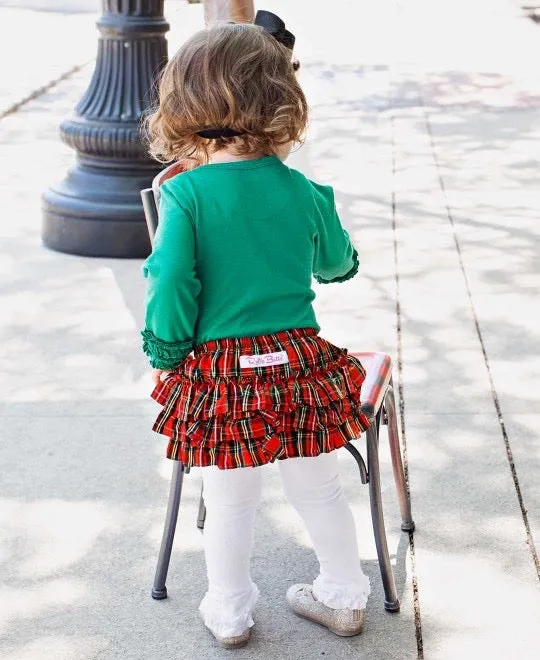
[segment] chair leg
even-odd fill
[[[361,480],[361,483],[364,485],[368,483],[368,475],[367,468],[363,459],[360,453],[356,447],[352,443],[352,441],[350,441],[343,447],[351,454],[355,460],[359,468]]]
[[[201,485],[201,491],[200,496],[198,513],[197,520],[197,528],[203,531],[206,517],[206,509],[203,496],[203,485]]]
[[[389,555],[384,522],[380,482],[380,476],[378,452],[378,436],[380,413],[366,432],[370,501],[372,522],[379,564],[385,595],[384,608],[390,612],[399,612],[400,606],[393,571]]]
[[[394,393],[392,380],[390,382],[383,405],[387,415],[388,421],[388,434],[394,479],[397,491],[402,521],[401,528],[403,531],[410,532],[414,530],[415,526],[412,516],[410,498],[407,490],[400,448],[398,428]]]
[[[166,581],[174,538],[179,510],[184,474],[184,467],[181,461],[175,461],[174,464],[171,482],[165,523],[152,591],[152,598],[159,600],[167,598],[167,594]]]

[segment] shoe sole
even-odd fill
[[[227,649],[234,649],[244,647],[248,644],[249,640],[249,636],[248,638],[242,638],[237,641],[222,641],[218,640],[221,647]]]
[[[333,628],[324,623],[310,617],[294,610],[292,611],[299,617],[309,621],[325,628],[331,632],[341,637],[351,637],[359,635],[363,632],[363,623],[359,630],[355,631],[344,631]]]
[[[205,625],[207,630],[221,647],[227,649],[231,649],[240,648],[246,646],[250,640],[251,629],[246,630],[243,634],[237,636],[221,638],[215,635],[209,627]],[[204,620],[201,615],[201,619],[204,625]]]

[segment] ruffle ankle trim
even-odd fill
[[[252,611],[259,597],[259,591],[256,585],[252,583],[252,590],[251,594],[231,598],[220,595],[211,594],[207,592],[200,605],[199,609],[203,622],[216,637],[222,638],[239,636],[254,625]]]
[[[156,337],[152,331],[146,329],[141,332],[143,340],[143,351],[150,359],[150,364],[154,369],[168,370],[172,370],[177,368],[182,363],[192,350],[192,341],[190,340],[183,342],[167,342]]]
[[[312,591],[315,597],[326,606],[332,609],[338,609],[361,610],[366,608],[368,597],[371,592],[370,582],[368,577],[364,575],[356,584],[351,584],[346,586],[333,583],[322,576],[318,576],[314,581]]]

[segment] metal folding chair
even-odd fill
[[[406,532],[413,532],[415,526],[411,512],[410,500],[405,479],[401,454],[392,373],[392,362],[389,355],[379,352],[351,353],[360,360],[366,370],[366,377],[361,390],[361,410],[372,423],[365,433],[367,466],[358,448],[351,441],[345,446],[357,463],[362,484],[369,484],[370,505],[373,529],[385,597],[384,606],[388,612],[398,612],[400,607],[394,576],[389,554],[384,521],[381,491],[379,461],[379,436],[381,424],[387,425],[391,459],[395,484],[398,496],[401,516],[401,529]],[[167,597],[166,581],[179,511],[184,474],[190,471],[179,461],[174,461],[165,523],[152,591],[152,597],[159,600]],[[154,180],[152,187],[141,191],[141,195],[150,237],[153,241],[158,222],[159,186],[166,180],[184,171],[182,164],[174,164],[165,169]],[[203,530],[206,511],[202,489],[196,526]]]

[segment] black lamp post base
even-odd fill
[[[43,214],[42,237],[43,243],[52,250],[83,256],[121,258],[145,258],[152,251],[140,196],[140,190],[146,187],[161,168],[145,168],[116,172],[109,169],[76,164],[68,173],[64,180],[48,189],[43,196]]]
[[[48,189],[43,196],[43,214],[42,237],[45,245],[54,250],[84,256],[122,258],[145,258],[151,250],[140,193],[142,189],[148,188],[162,167],[149,156],[141,135],[141,120],[152,103],[154,81],[167,60],[167,42],[164,35],[170,27],[163,17],[164,0],[101,0],[103,13],[97,23],[100,34],[95,68],[88,88],[71,116],[61,123],[60,132],[63,141],[76,151],[77,161],[64,180]]]

